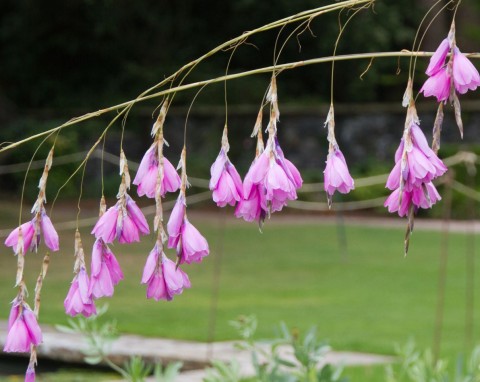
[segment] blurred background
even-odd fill
[[[154,241],[151,237],[142,244],[115,248],[132,273],[111,301],[109,314],[117,318],[120,330],[142,334],[199,340],[230,339],[236,336],[226,322],[239,314],[257,314],[260,336],[269,336],[272,325],[282,320],[303,330],[314,323],[336,348],[392,354],[393,344],[414,336],[422,346],[431,346],[438,298],[437,270],[442,251],[456,253],[447,271],[453,282],[448,285],[443,349],[448,356],[464,350],[465,343],[474,344],[474,307],[465,290],[474,291],[474,278],[465,283],[475,252],[473,223],[451,234],[450,241],[444,242],[449,227],[413,234],[411,256],[403,260],[403,228],[381,222],[377,224],[349,223],[349,218],[384,218],[388,215],[382,205],[387,193],[382,179],[345,196],[336,196],[336,212],[325,212],[325,194],[318,189],[298,196],[308,204],[303,212],[293,208],[285,211],[286,220],[274,215],[261,236],[256,226],[230,220],[233,210],[218,211],[208,196],[192,206],[197,227],[209,238],[213,257],[191,269],[192,288],[170,304],[145,302],[139,280],[142,264]],[[129,100],[219,44],[252,29],[303,10],[330,3],[322,0],[234,1],[139,1],[111,0],[25,1],[1,0],[0,5],[0,142],[12,142],[54,127],[74,117]],[[409,59],[390,58],[371,60],[336,62],[334,85],[337,137],[355,179],[360,179],[389,173],[403,129],[405,113],[400,103],[406,86]],[[279,139],[286,156],[299,168],[306,183],[317,185],[321,182],[328,148],[324,126],[330,98],[330,64],[319,64],[286,71],[277,78],[280,110]],[[53,216],[54,222],[62,227],[60,256],[53,261],[51,281],[45,287],[44,322],[65,322],[62,303],[72,277],[73,233],[70,223],[75,220],[80,176],[64,184],[114,115],[109,114],[63,130],[56,143],[54,166],[48,179],[47,198],[50,204],[62,185]],[[434,0],[383,0],[357,15],[346,29],[336,54],[409,50],[420,22]],[[201,194],[211,166],[218,153],[225,119],[224,83],[207,86],[197,97],[187,121],[188,173],[193,178],[190,194]],[[265,73],[227,82],[230,157],[243,177],[255,154],[255,141],[249,137],[270,78]],[[472,220],[478,217],[479,175],[460,158],[449,172],[456,183],[438,184],[444,200],[429,211],[420,211],[420,217]],[[1,230],[4,236],[18,223],[18,205],[26,168],[40,141],[35,140],[0,155]],[[459,152],[480,153],[480,99],[477,91],[461,96],[465,135],[461,141],[450,105],[446,108],[440,156],[447,159]],[[338,32],[338,12],[316,18],[306,32],[288,41],[278,62],[284,63],[331,55]],[[124,150],[134,169],[151,143],[150,131],[160,99],[135,105],[126,123]],[[278,29],[254,36],[238,49],[230,62],[230,74],[271,65]],[[177,93],[166,120],[165,137],[170,144],[164,153],[174,165],[179,161],[187,110],[198,89]],[[463,52],[477,52],[480,45],[480,3],[465,0],[457,14],[457,43]],[[119,123],[110,129],[105,144],[104,186],[109,205],[113,205],[119,182],[117,162],[121,131]],[[87,165],[84,184],[81,219],[94,219],[101,190],[100,155],[94,155]],[[0,317],[7,318],[16,262],[8,249],[1,247]],[[230,54],[228,50],[208,59],[187,76],[186,83],[223,76]],[[448,8],[430,25],[420,50],[433,51],[447,35],[453,13]],[[35,162],[26,179],[24,220],[35,199],[43,162]],[[437,106],[434,99],[419,97],[417,106],[425,134],[429,140]],[[414,89],[418,92],[425,78],[426,59],[418,59]],[[49,140],[38,151],[34,159],[43,161],[51,145]],[[34,280],[41,256],[33,262],[29,276]],[[295,26],[288,26],[279,37],[281,44]],[[144,208],[152,207],[152,200],[137,201]],[[185,321],[194,314],[199,322]],[[92,223],[86,223],[85,238]]]

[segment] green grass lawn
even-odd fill
[[[257,338],[271,338],[274,334],[274,326],[282,321],[303,331],[316,325],[320,337],[326,339],[334,349],[392,354],[394,343],[403,343],[414,337],[420,348],[431,347],[435,318],[441,233],[417,230],[413,235],[408,258],[403,256],[403,229],[374,228],[349,225],[346,219],[347,255],[342,257],[339,247],[336,226],[322,223],[322,218],[304,223],[298,218],[291,224],[267,222],[261,234],[255,225],[220,217],[204,219],[196,212],[190,219],[209,240],[211,253],[202,263],[183,267],[192,281],[192,287],[170,302],[145,300],[145,287],[139,284],[144,263],[154,241],[152,237],[145,237],[141,244],[116,245],[112,248],[122,266],[126,277],[117,287],[114,298],[102,300],[110,306],[108,316],[116,319],[120,331],[156,336],[203,341],[208,341],[213,317],[215,321],[214,340],[226,340],[238,338],[227,322],[243,314],[255,314],[259,322]],[[467,236],[450,233],[442,354],[452,356],[464,350],[466,249]],[[45,281],[40,321],[53,324],[66,322],[63,302],[73,275],[73,231],[63,231],[61,237],[61,251],[52,255],[49,273]],[[0,261],[0,318],[7,318],[9,311],[9,302],[16,296],[13,287],[16,260],[8,248],[2,247]],[[40,268],[41,255],[27,254],[26,277],[32,295],[35,279]],[[215,278],[219,278],[218,309],[212,317],[212,292]],[[83,233],[84,247],[88,255],[93,242],[87,230]],[[475,321],[475,332],[479,332],[480,323]]]

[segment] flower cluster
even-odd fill
[[[428,145],[426,138],[421,129],[413,102],[408,108],[404,134],[395,155],[395,165],[390,174],[387,180],[386,187],[393,191],[384,204],[388,209],[389,212],[398,212],[399,216],[406,216],[413,207],[414,212],[420,208],[429,208],[441,198],[432,182],[436,178],[444,174],[447,169],[445,165]]]

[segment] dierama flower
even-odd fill
[[[209,187],[213,192],[213,199],[219,207],[224,207],[228,204],[232,206],[242,199],[243,189],[241,178],[234,165],[230,161],[224,148],[222,148],[216,160],[212,165],[210,170],[211,176]]]
[[[429,77],[434,75],[443,68],[445,64],[445,60],[450,49],[450,42],[446,37],[441,43],[431,58],[428,65],[426,73]]]
[[[242,218],[246,221],[251,222],[255,220],[260,222],[264,220],[266,215],[266,210],[263,209],[262,206],[266,206],[265,193],[262,185],[256,185],[251,187],[250,195],[248,199],[242,199],[237,205],[235,212],[235,216],[238,218]]]
[[[114,291],[114,286],[118,284],[123,278],[123,273],[115,256],[109,248],[103,241],[102,239],[97,239],[94,244],[92,252],[91,270],[91,274],[89,294],[96,299],[103,297],[109,297],[113,295]]]
[[[168,243],[168,248],[176,248],[180,264],[185,263],[189,264],[192,262],[200,262],[203,258],[209,254],[209,248],[208,243],[206,240],[194,226],[188,221],[186,213],[185,197],[181,191],[167,224],[167,231],[169,236]]]
[[[435,74],[428,78],[420,90],[420,93],[423,93],[425,97],[434,96],[436,97],[438,102],[442,102],[447,100],[450,95],[451,81],[451,77],[446,69],[440,68]]]
[[[133,199],[127,193],[125,206],[121,198],[115,206],[109,208],[99,219],[92,231],[96,238],[101,238],[106,244],[111,243],[117,238],[120,243],[130,243],[135,241],[139,241],[140,234],[147,235],[150,231],[145,217]]]
[[[331,197],[335,191],[345,194],[354,189],[354,181],[350,174],[343,154],[339,148],[332,148],[327,157],[326,166],[324,173],[324,189]]]
[[[395,189],[385,201],[384,206],[387,207],[390,213],[397,212],[400,217],[407,216],[411,205],[413,204],[415,212],[420,208],[427,209],[432,207],[437,201],[441,200],[441,198],[433,183],[429,182],[420,187],[412,187],[410,191],[404,189],[402,192],[400,188]]]
[[[65,312],[72,317],[81,314],[86,317],[90,317],[92,314],[96,314],[96,308],[93,299],[89,292],[90,290],[90,282],[85,268],[82,266],[79,271],[75,276],[72,282],[70,289],[64,302]]]
[[[40,243],[40,238],[42,233],[45,244],[51,251],[59,251],[59,237],[50,219],[42,207],[41,212],[35,215],[31,221],[23,224],[21,226],[23,245],[23,254],[26,254],[28,250],[36,251]],[[5,245],[12,248],[17,255],[20,248],[18,248],[19,234],[20,227],[16,227],[9,235],[5,241]]]
[[[145,195],[150,198],[154,198],[156,192],[158,171],[159,161],[157,156],[156,143],[154,143],[146,152],[140,164],[132,184],[138,185],[137,192],[139,196]],[[168,192],[175,192],[179,189],[181,182],[179,175],[172,164],[167,158],[163,157],[163,176],[160,193],[162,197]]]
[[[20,303],[19,308],[16,312],[16,316],[9,328],[4,348],[4,352],[29,352],[31,345],[39,345],[42,341],[42,334],[34,313],[25,303]]]
[[[177,268],[175,263],[166,257],[164,253],[160,250],[158,245],[156,245],[150,253],[145,265],[142,278],[142,283],[147,285],[147,298],[152,298],[158,301],[158,300],[163,299],[169,301],[173,299],[174,295],[181,294],[184,288],[190,288],[191,284],[187,274],[179,268]]]
[[[475,90],[480,84],[480,77],[479,73],[475,67],[467,57],[463,54],[460,51],[457,47],[453,47],[453,64],[452,75],[455,86],[456,91],[461,94],[465,94],[469,90]]]

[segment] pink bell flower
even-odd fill
[[[139,196],[145,195],[150,198],[155,198],[159,162],[156,156],[156,144],[154,144],[146,152],[140,164],[132,184],[138,185],[137,192]],[[162,197],[168,192],[175,192],[180,188],[181,182],[179,175],[172,164],[167,158],[163,157],[163,179],[161,185],[161,189],[160,191]]]
[[[237,205],[235,212],[235,216],[238,218],[242,218],[246,221],[251,222],[255,220],[258,221],[264,220],[266,214],[266,210],[262,206],[266,206],[265,196],[265,192],[260,188],[264,186],[255,185],[251,190],[250,195],[248,199],[242,199]]]
[[[180,240],[181,230],[185,216],[186,208],[185,196],[181,193],[180,193],[174,206],[167,224],[167,230],[169,238],[168,241],[168,248],[175,248]]]
[[[89,294],[96,299],[103,297],[111,297],[114,292],[114,288],[124,276],[117,259],[108,247],[101,239],[97,239],[94,244],[92,252],[91,270],[91,274]]]
[[[180,264],[186,263],[189,264],[193,262],[201,262],[203,258],[209,254],[209,248],[207,240],[203,237],[199,231],[190,223],[185,216],[181,231],[181,238],[177,246],[177,254],[180,260]]]
[[[126,197],[126,208],[123,210],[120,199],[115,206],[111,207],[100,217],[92,231],[97,239],[101,238],[106,243],[112,243],[117,238],[120,243],[131,243],[135,241],[138,242],[141,234],[145,235],[149,233],[149,227],[145,217],[133,199],[127,194]]]
[[[422,91],[425,97],[433,96],[436,97],[438,102],[442,102],[447,100],[450,95],[451,82],[451,78],[446,69],[442,68],[435,73],[435,74],[428,78],[420,90],[420,94]]]
[[[430,208],[441,199],[441,198],[433,183],[429,182],[419,187],[413,187],[410,192],[404,189],[402,192],[399,187],[392,192],[385,202],[384,205],[390,213],[397,212],[400,217],[408,215],[410,207],[413,203],[416,212],[420,208],[426,209]],[[400,204],[400,195],[402,196]]]
[[[211,176],[209,187],[213,192],[213,199],[219,207],[224,207],[228,204],[232,206],[242,199],[243,187],[241,179],[234,165],[230,161],[223,148],[222,148],[216,160],[212,165],[210,170]]]
[[[333,195],[335,191],[345,194],[354,189],[354,183],[353,179],[350,175],[345,159],[339,148],[335,147],[329,153],[327,157],[326,166],[324,173],[324,187],[326,192],[331,196]]]
[[[475,67],[469,59],[463,54],[460,51],[456,46],[453,51],[453,67],[452,74],[455,87],[456,91],[461,94],[465,94],[469,90],[475,90],[480,84],[480,77],[479,73]]]
[[[96,308],[90,292],[90,282],[86,271],[84,267],[81,267],[78,274],[73,279],[70,289],[64,302],[65,312],[72,317],[81,314],[86,317],[90,317],[92,314],[96,314]]]
[[[50,219],[44,211],[40,215],[40,229],[46,245],[51,251],[59,251],[59,237]],[[36,238],[35,235],[36,217],[29,222],[21,224],[23,244],[23,254],[26,254],[29,249],[35,252],[40,242],[40,231]],[[10,233],[5,241],[5,245],[12,248],[17,255],[18,253],[19,226]]]
[[[429,64],[425,73],[429,76],[432,76],[442,69],[445,64],[445,60],[450,49],[450,44],[447,38],[442,41],[432,57],[431,58]]]
[[[147,285],[147,298],[152,298],[158,301],[158,300],[163,299],[169,301],[173,299],[174,295],[181,294],[184,288],[190,288],[191,284],[187,274],[175,266],[177,265],[162,253],[161,254],[157,244],[150,253],[144,268],[142,279],[142,283]]]
[[[3,351],[6,352],[29,352],[31,345],[39,345],[42,341],[42,334],[34,313],[26,304],[22,303],[20,308],[17,312],[17,316],[9,328]]]

